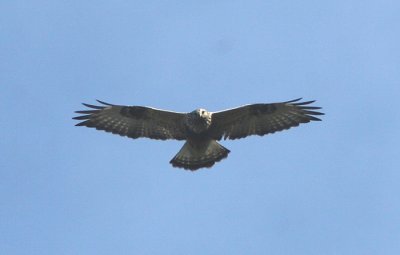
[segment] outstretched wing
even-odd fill
[[[262,136],[271,133],[291,128],[297,126],[302,123],[307,123],[311,121],[319,121],[321,120],[313,115],[323,115],[323,113],[314,110],[320,109],[322,107],[308,106],[315,101],[299,102],[300,98],[291,101],[267,104],[253,104],[218,112],[212,113],[212,124],[210,128],[210,135],[215,139],[219,140],[223,137],[225,139],[236,139],[243,138],[250,135],[258,135]]]
[[[97,100],[103,106],[98,106],[82,103],[86,106],[93,109],[81,111],[77,111],[75,112],[83,115],[72,118],[78,120],[85,120],[75,125],[78,126],[84,126],[113,133],[132,138],[146,137],[148,138],[165,140],[166,139],[171,139],[182,140],[186,139],[186,132],[184,126],[184,113],[179,113],[161,110],[148,107],[136,106],[129,106],[113,105]]]

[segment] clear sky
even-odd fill
[[[224,1],[75,1],[12,1],[0,1],[0,130],[0,254],[52,255],[57,254],[244,254],[349,255],[400,254],[400,116],[398,112],[400,91],[400,2],[396,0],[363,1],[359,0],[311,1],[262,0]],[[250,103],[277,102],[299,98],[316,101],[326,114],[321,122],[314,122],[273,135],[221,142],[232,151],[228,158],[216,164],[213,168],[190,172],[174,168],[168,163],[184,143],[176,141],[133,140],[74,125],[74,111],[83,109],[81,102],[92,103],[97,99],[116,104],[141,105],[186,112],[201,107],[215,111]]]

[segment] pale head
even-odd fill
[[[208,129],[208,128],[211,124],[211,113],[204,109],[200,108],[193,111],[188,114],[186,120],[186,124],[189,128],[189,129],[195,133],[200,133]]]

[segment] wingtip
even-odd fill
[[[299,101],[303,99],[302,97],[288,101],[284,102],[285,103],[291,103]]]
[[[322,121],[322,119],[312,116],[308,116],[309,119],[313,121]]]
[[[83,105],[89,108],[96,109],[96,110],[100,110],[106,108],[103,106],[99,106],[83,103],[82,102]]]
[[[317,101],[315,100],[309,100],[311,101],[306,101],[302,102],[294,103],[294,105],[301,106],[311,104]]]
[[[85,122],[80,122],[80,123],[75,124],[75,126],[84,126],[84,124],[81,124]]]
[[[96,99],[96,101],[104,105],[113,106],[113,104],[107,103],[103,101]]]

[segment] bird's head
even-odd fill
[[[193,132],[198,133],[200,133],[206,130],[211,124],[211,113],[204,109],[200,108],[193,111],[189,114],[187,116],[187,124]]]
[[[209,113],[204,109],[201,108],[197,109],[194,111],[199,117],[203,117],[207,115]]]
[[[211,120],[211,113],[206,110],[202,108],[200,108],[193,111],[193,113],[201,119],[206,120],[207,122]]]

